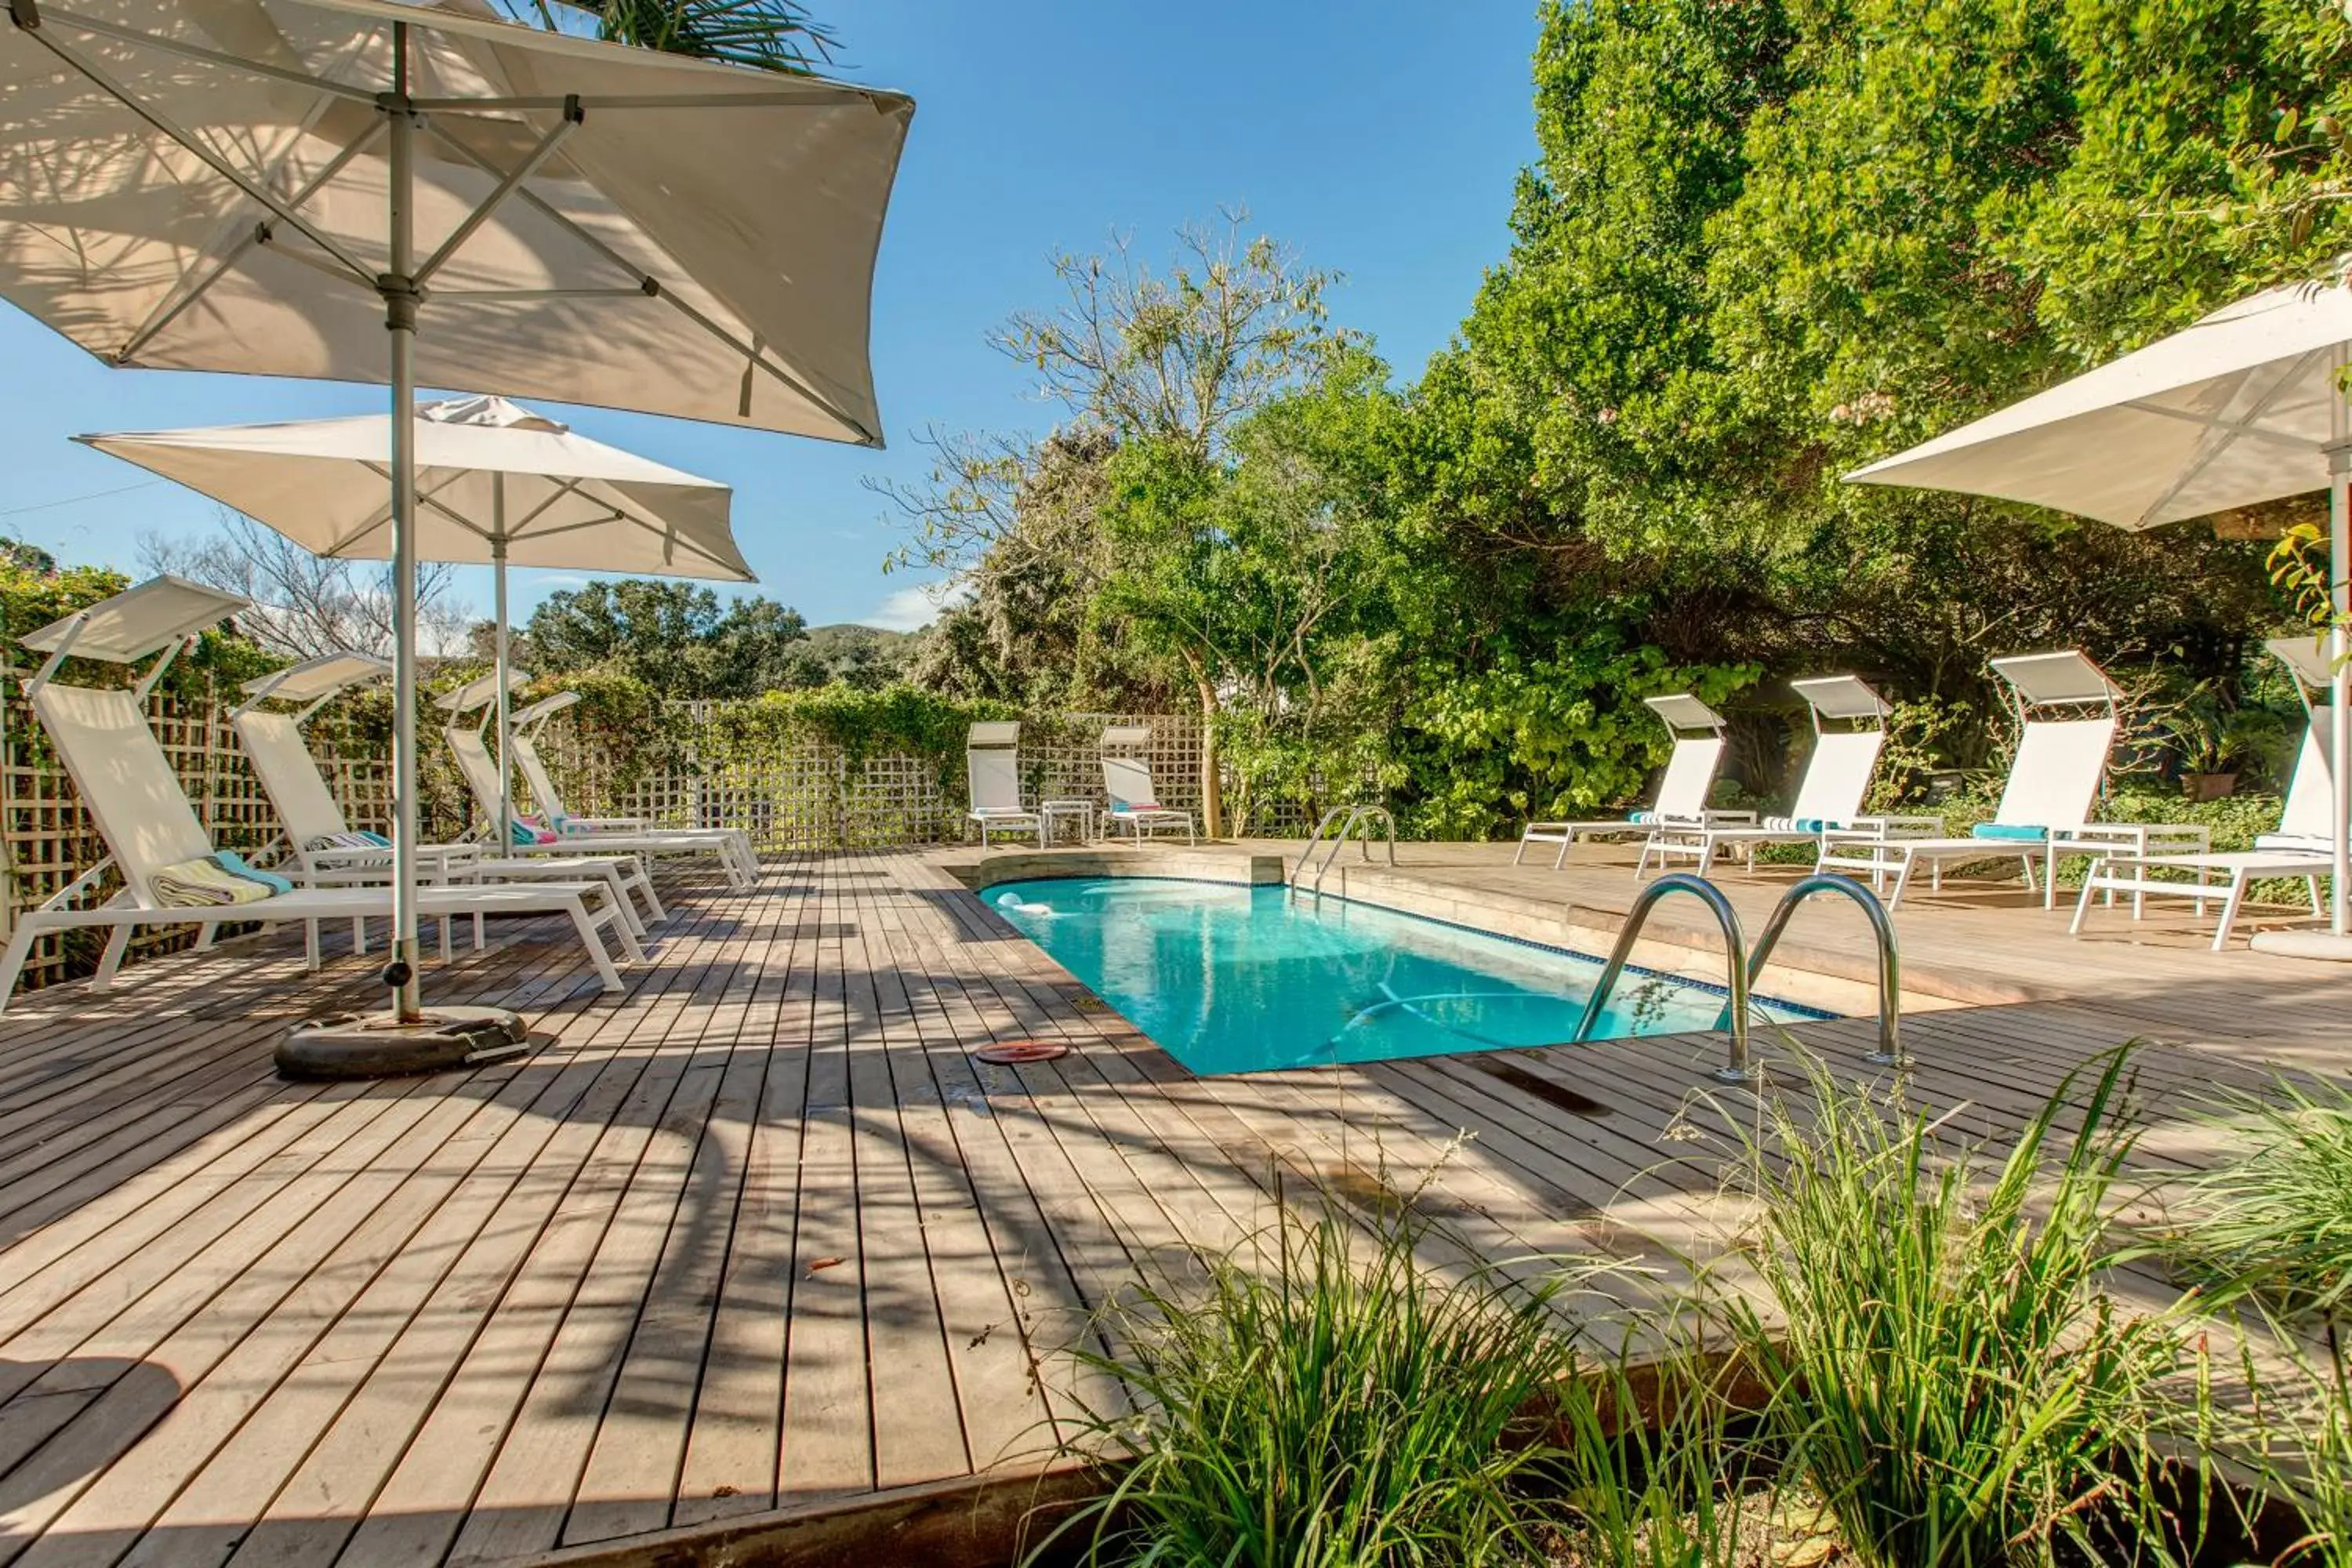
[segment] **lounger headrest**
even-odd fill
[[[164,574],[46,626],[20,638],[24,647],[48,654],[66,643],[74,657],[116,663],[132,663],[250,606],[250,600]]]
[[[2078,650],[2065,649],[1991,659],[1989,667],[2012,687],[2022,707],[2105,705],[2112,709],[2124,695],[2097,665]]]
[[[321,700],[349,688],[391,677],[394,667],[385,660],[355,652],[342,651],[316,657],[274,673],[255,678],[243,683],[241,689],[249,700],[273,699],[302,704]]]
[[[1684,692],[1649,697],[1642,699],[1673,731],[1721,731],[1726,725],[1723,717],[1692,693]]]
[[[1790,685],[1822,720],[1853,721],[1883,719],[1892,711],[1892,706],[1858,676],[1843,674],[1793,680]]]

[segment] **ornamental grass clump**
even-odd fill
[[[1233,1568],[1354,1568],[1538,1561],[1546,1510],[1522,1487],[1550,1457],[1528,1413],[1572,1359],[1543,1289],[1521,1289],[1483,1274],[1440,1280],[1424,1270],[1417,1252],[1427,1226],[1403,1214],[1356,1220],[1333,1206],[1313,1220],[1285,1214],[1266,1233],[1208,1264],[1203,1282],[1148,1282],[1105,1325],[1123,1352],[1084,1358],[1124,1384],[1140,1414],[1099,1413],[1084,1421],[1076,1446],[1104,1460],[1114,1485],[1039,1549],[1066,1547],[1073,1532],[1088,1542],[1090,1562]]]
[[[1738,1300],[1727,1310],[1745,1354],[1772,1393],[1767,1431],[1834,1516],[1849,1549],[1877,1568],[2007,1568],[2084,1557],[2101,1563],[2165,1559],[2180,1533],[2162,1510],[2162,1467],[2152,1444],[2167,1403],[2158,1384],[2184,1365],[2187,1338],[2175,1316],[2127,1316],[2101,1290],[2102,1276],[2120,1257],[2111,1241],[2110,1196],[2133,1140],[2113,1124],[2128,1051],[2108,1057],[2078,1109],[2071,1076],[1997,1163],[1980,1144],[1946,1148],[1947,1126],[1890,1091],[1841,1085],[1816,1066],[1805,1100],[1773,1094],[1748,1139],[1740,1184],[1759,1205],[1753,1259],[1775,1311]],[[2079,1110],[2079,1131],[2062,1135],[2060,1121]]]
[[[1745,1415],[1736,1398],[1738,1368],[1732,1363],[1682,1349],[1654,1360],[1639,1385],[1623,1360],[1589,1367],[1560,1387],[1554,1409],[1559,1453],[1550,1466],[1568,1511],[1555,1556],[1576,1568],[1726,1568],[1765,1562],[1773,1535],[1779,1490],[1772,1467],[1740,1431]]]
[[[2268,1096],[2234,1096],[2217,1121],[2236,1143],[2231,1157],[2187,1183],[2198,1217],[2173,1243],[2181,1259],[2221,1286],[2252,1289],[2296,1316],[2341,1317],[2352,1300],[2352,1092],[2328,1083],[2306,1088],[2282,1078]]]
[[[2253,1395],[2248,1406],[2225,1409],[2215,1425],[2227,1434],[2227,1453],[2253,1481],[2258,1498],[2292,1509],[2295,1522],[2294,1539],[2265,1542],[2264,1557],[2278,1568],[2352,1568],[2352,1381],[2338,1325],[2327,1324],[2324,1351],[2297,1337],[2292,1326],[2269,1318],[2269,1340],[2261,1356],[2250,1342],[2242,1351],[2242,1380]]]

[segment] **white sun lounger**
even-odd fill
[[[732,886],[745,889],[757,881],[757,858],[749,856],[748,844],[740,855],[735,836],[719,830],[686,837],[665,829],[660,832],[562,835],[551,841],[508,845],[506,853],[518,857],[545,856],[559,858],[617,855],[708,854],[717,856]],[[482,830],[493,841],[498,835],[502,805],[499,771],[478,731],[452,723],[442,732],[486,826]],[[443,706],[456,712],[478,704],[478,694],[488,687],[487,680],[478,680],[441,700]],[[518,743],[518,761],[523,752]]]
[[[392,889],[300,889],[241,904],[189,906],[166,903],[156,882],[169,868],[215,852],[140,709],[162,662],[132,690],[57,686],[50,679],[67,652],[128,664],[166,645],[175,652],[184,636],[225,613],[217,608],[203,620],[170,632],[162,642],[142,632],[110,644],[102,636],[77,642],[75,623],[92,616],[87,611],[36,636],[65,632],[37,646],[53,657],[28,684],[27,698],[111,854],[34,910],[21,914],[0,963],[0,1011],[4,1011],[35,942],[46,934],[75,929],[105,929],[110,935],[92,984],[95,990],[111,985],[134,930],[159,925],[194,925],[204,946],[226,922],[303,923],[309,963],[319,966],[318,923],[394,914]],[[446,920],[479,914],[568,915],[608,993],[624,987],[603,935],[608,929],[630,963],[643,957],[618,906],[611,903],[602,884],[569,882],[530,885],[447,885],[421,888],[416,903],[421,916]],[[125,886],[103,906],[71,907],[110,866],[119,869]],[[170,592],[137,608],[169,607]],[[92,608],[104,612],[130,595]]]
[[[1019,723],[1015,721],[987,721],[970,725],[966,753],[969,787],[967,824],[978,826],[983,853],[988,848],[992,833],[1025,833],[1043,844],[1043,821],[1040,814],[1022,807],[1019,772]]]
[[[294,880],[312,886],[383,884],[392,878],[390,846],[358,844],[340,805],[324,782],[302,733],[303,721],[343,690],[388,676],[389,665],[363,655],[344,653],[324,656],[245,683],[247,701],[230,714],[230,721],[277,813],[291,859],[284,869]],[[647,919],[660,921],[665,913],[640,861],[630,856],[578,857],[559,860],[503,855],[471,843],[419,845],[415,855],[425,881],[604,881],[639,939],[647,933],[631,896],[644,900]],[[305,704],[290,715],[257,706],[273,699]]]
[[[1727,851],[1744,861],[1752,874],[1756,848],[1770,844],[1820,844],[1826,831],[1864,829],[1888,833],[1907,826],[1940,829],[1939,817],[1865,816],[1862,810],[1885,740],[1884,719],[1892,709],[1874,690],[1854,675],[1837,675],[1793,681],[1792,688],[1807,701],[1816,737],[1789,814],[1751,825],[1704,820],[1664,820],[1653,827],[1636,868],[1639,876],[1654,858],[1662,868],[1677,859],[1694,859],[1703,870],[1713,865],[1718,851]]]
[[[1995,818],[1967,837],[1940,836],[1939,829],[1861,827],[1826,833],[1818,868],[1867,874],[1878,887],[1892,874],[1891,907],[1898,903],[1917,868],[1924,863],[1937,893],[1946,866],[2013,858],[2021,861],[2029,890],[2036,886],[2037,861],[2045,907],[2055,907],[2054,867],[2065,846],[2084,841],[2117,731],[2119,693],[2096,665],[2074,649],[1996,658],[1990,667],[2008,683],[2021,725],[2021,739]],[[2095,826],[2115,835],[2108,847],[2203,850],[2210,840],[2203,828],[2119,824]]]
[[[2273,639],[2266,646],[2294,671],[2309,721],[2274,832],[2259,836],[2250,850],[2167,855],[2117,851],[2095,859],[2078,899],[2071,930],[2080,935],[2095,894],[2132,893],[2136,914],[2147,896],[2180,897],[2193,900],[2200,916],[2217,893],[2222,903],[2211,944],[2212,952],[2223,951],[2252,882],[2259,879],[2299,877],[2304,880],[2314,915],[2323,914],[2317,879],[2332,870],[2334,790],[2325,742],[2327,731],[2312,701],[2312,690],[2326,691],[2332,684],[2325,656],[2305,637]],[[2165,873],[2194,875],[2194,882],[2169,879]],[[2226,879],[2226,888],[2214,883],[2216,877]]]
[[[565,691],[546,698],[514,715],[509,722],[513,762],[521,773],[544,825],[565,838],[595,843],[609,852],[719,856],[733,887],[747,888],[756,884],[762,869],[749,834],[738,828],[675,828],[653,826],[642,818],[575,816],[568,811],[536,747],[531,730],[580,700],[576,692]]]
[[[1186,832],[1189,845],[1197,845],[1196,821],[1190,812],[1160,805],[1149,763],[1140,753],[1150,743],[1151,730],[1143,726],[1114,726],[1106,729],[1101,738],[1100,763],[1108,805],[1105,822],[1105,837],[1115,837],[1115,828],[1123,823],[1139,843],[1161,828],[1181,827]]]
[[[1554,869],[1562,867],[1568,847],[1580,838],[1650,837],[1655,826],[1670,821],[1692,826],[1712,824],[1754,826],[1757,814],[1746,811],[1710,811],[1706,805],[1726,748],[1724,719],[1693,694],[1680,693],[1643,699],[1674,735],[1674,746],[1652,806],[1622,817],[1582,821],[1532,821],[1525,827],[1512,863],[1519,865],[1528,844],[1558,843]]]

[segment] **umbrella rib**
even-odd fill
[[[486,198],[452,231],[440,246],[412,275],[412,280],[420,285],[436,274],[524,182],[537,173],[583,121],[576,98],[566,101],[562,117],[514,170],[504,175]]]
[[[515,192],[516,196],[534,208],[636,281],[648,295],[665,300],[710,335],[848,427],[870,440],[877,435],[832,402],[694,308],[653,276],[635,265],[525,185]],[[478,168],[496,176],[500,171],[482,156],[427,119],[424,128]]]
[[[350,270],[352,277],[372,290],[376,285],[373,275],[332,239],[321,233],[266,188],[256,184],[167,117],[142,102],[100,68],[82,58],[72,49],[46,36],[46,29],[33,29],[26,35],[120,102],[133,114],[198,159],[220,177],[306,236]]]
[[[535,537],[547,537],[607,521],[627,522],[661,538],[671,547],[667,553],[673,556],[678,545],[711,564],[733,572],[735,566],[680,533],[676,527],[661,518],[636,510],[625,489],[615,489],[616,500],[606,500],[590,494],[582,488],[588,481],[577,476],[556,478],[557,490],[523,520],[521,524],[509,531],[509,539],[520,538],[525,527],[568,493],[609,508],[610,518],[590,520],[550,529]]]
[[[453,468],[436,488],[430,490],[418,487],[417,501],[441,513],[460,527],[486,539],[489,536],[437,500],[439,491],[460,482],[467,470]],[[337,556],[370,532],[383,526],[391,519],[389,503],[368,515],[357,527],[328,543],[327,548],[316,552],[330,557]],[[359,458],[360,466],[389,483],[392,476],[389,465]]]
[[[678,532],[674,527],[649,521],[615,508],[607,516],[564,522],[532,535],[533,539],[544,539],[610,522],[626,522],[660,538],[672,546],[679,546],[714,565],[728,566],[727,563]]]
[[[2239,421],[2216,419],[2137,400],[2126,400],[2116,405],[2143,413],[2233,435],[2302,448],[2311,445],[2305,438]]]
[[[510,540],[520,537],[535,521],[567,494],[577,493],[577,479],[560,479],[555,489],[508,529],[507,536]]]
[[[2273,381],[2240,421],[2203,420],[2195,421],[2209,430],[2221,430],[2241,437],[2259,437],[2267,434],[2255,423],[2293,384],[2318,351],[2297,356]],[[2218,458],[2229,443],[2217,440],[2179,473],[2161,493],[2140,512],[2145,524],[2167,508]],[[2135,400],[2127,405],[2143,412],[2158,412]]]
[[[675,527],[657,518],[645,516],[631,509],[625,491],[620,491],[618,501],[606,501],[582,488],[588,481],[578,477],[547,476],[554,480],[555,491],[518,523],[508,530],[509,541],[521,538],[531,523],[568,494],[607,507],[610,516],[563,523],[532,535],[536,538],[546,538],[609,521],[627,522],[684,548],[712,564],[731,572],[736,569],[729,563],[679,533]]]
[[[249,248],[266,241],[266,226],[255,225],[232,246],[203,279],[159,310],[115,353],[118,362],[126,363],[220,280]],[[289,198],[293,205],[300,206],[380,137],[385,126],[380,119],[369,132],[350,143]]]
[[[755,108],[829,107],[828,95],[809,91],[764,91],[743,93],[674,94],[620,94],[597,98],[595,106],[600,111],[639,110],[694,110],[746,107]],[[562,95],[466,98],[412,98],[409,104],[419,112],[556,110],[563,107],[568,99]],[[836,90],[846,84],[830,81]],[[868,101],[880,101],[868,92]]]
[[[455,290],[437,292],[430,296],[434,302],[444,304],[484,303],[569,299],[642,299],[647,297],[647,290],[640,287],[579,288]]]

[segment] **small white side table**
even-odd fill
[[[1060,822],[1070,821],[1077,826],[1080,845],[1090,844],[1095,838],[1095,805],[1090,799],[1060,799],[1041,801],[1038,813],[1042,826],[1041,838],[1049,846],[1056,839]]]

